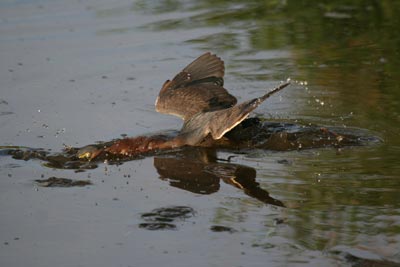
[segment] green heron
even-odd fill
[[[163,113],[175,115],[183,119],[184,123],[182,128],[177,136],[172,138],[168,138],[164,136],[159,136],[128,138],[118,140],[108,147],[97,150],[87,147],[80,152],[80,157],[92,159],[104,152],[111,154],[118,155],[132,156],[158,149],[168,149],[187,145],[194,146],[211,145],[214,141],[219,140],[228,132],[248,117],[248,115],[264,101],[273,94],[289,85],[289,81],[284,83],[260,97],[238,104],[237,99],[233,96],[223,87],[224,81],[224,62],[217,56],[208,52],[200,56],[187,66],[171,80],[167,80],[162,87],[155,103],[156,111]]]
[[[271,95],[287,86],[289,82],[284,83],[261,97],[250,100],[237,105],[237,99],[233,96],[223,87],[224,63],[219,57],[208,52],[199,57],[191,63],[172,79],[165,82],[157,98],[155,105],[157,112],[175,115],[184,119],[184,124],[178,136],[168,142],[164,143],[164,146],[176,147],[186,145],[197,146],[209,135],[215,140],[222,138],[225,133],[229,131],[248,117],[249,114]]]

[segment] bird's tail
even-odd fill
[[[253,99],[232,107],[228,109],[216,111],[210,114],[212,118],[205,121],[209,121],[208,127],[214,139],[220,139],[225,133],[229,131],[242,121],[255,109],[264,101],[268,98],[273,94],[279,91],[288,86],[291,82],[285,82],[262,96],[258,98]]]
[[[260,101],[260,103],[264,101],[272,95],[277,92],[288,86],[291,83],[288,81],[284,83],[283,83],[277,87],[270,91],[261,97],[257,99],[261,100]]]

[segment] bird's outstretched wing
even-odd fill
[[[218,57],[208,52],[204,54],[195,60],[186,67],[170,81],[166,81],[163,86],[155,103],[157,112],[171,114],[180,117],[186,121],[193,117],[197,113],[224,109],[232,107],[237,101],[235,97],[231,95],[223,88],[224,62]]]

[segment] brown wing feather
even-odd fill
[[[195,114],[199,112],[210,111],[228,108],[236,104],[236,98],[228,93],[227,90],[222,87],[223,83],[224,69],[224,62],[218,57],[209,53],[205,53],[187,66],[180,73],[176,75],[172,81],[167,81],[162,88],[156,101],[156,109],[158,112],[170,114],[178,116],[186,120],[190,118]]]
[[[187,66],[178,74],[174,78],[169,85],[169,89],[175,89],[186,86],[192,82],[202,80],[208,78],[224,78],[224,62],[218,57],[208,52],[199,57]]]

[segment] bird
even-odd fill
[[[131,137],[117,140],[106,146],[99,148],[88,145],[78,151],[78,157],[91,160],[102,154],[111,155],[134,156],[156,150],[171,149],[184,146],[211,146],[217,144],[224,136],[228,132],[248,117],[250,113],[269,97],[289,85],[289,81],[283,83],[259,97],[238,104],[237,99],[224,88],[224,78],[225,70],[224,61],[216,55],[210,52],[206,52],[188,65],[171,80],[167,80],[162,87],[155,102],[156,112],[174,115],[183,119],[183,126],[177,135],[173,137],[162,135]]]
[[[177,147],[185,145],[196,146],[202,143],[204,139],[210,136],[214,140],[219,140],[228,132],[248,117],[252,111],[273,94],[281,90],[290,84],[288,80],[260,97],[256,98],[237,104],[237,99],[224,88],[224,78],[225,70],[224,61],[219,57],[211,52],[207,52],[200,56],[188,65],[171,80],[167,80],[162,87],[154,105],[157,112],[174,115],[183,119],[183,126],[176,137],[164,143],[162,146],[167,147]]]

